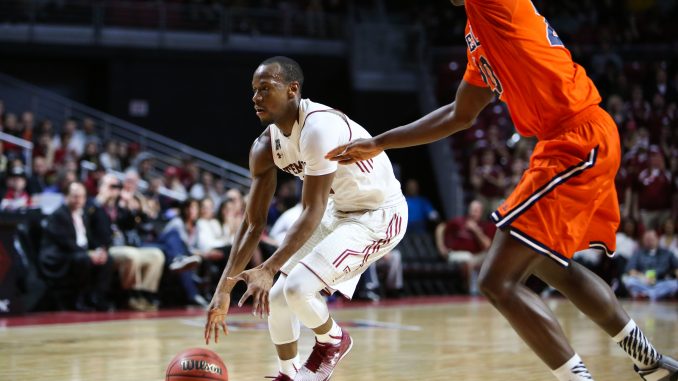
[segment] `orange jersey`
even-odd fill
[[[582,111],[601,102],[601,98],[596,88],[581,66],[573,62],[571,55],[545,18],[540,15],[530,0],[466,0],[465,6],[468,19],[465,38],[468,48],[468,64],[463,79],[472,85],[488,87],[503,101],[507,104],[515,126],[522,136],[537,136],[540,140],[555,136],[562,132],[563,123]]]

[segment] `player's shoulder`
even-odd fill
[[[309,126],[315,126],[340,125],[344,125],[347,123],[348,117],[341,111],[332,107],[320,103],[314,102],[309,99],[302,99],[300,106],[304,114],[303,120],[299,121],[302,125],[302,132]]]
[[[268,126],[254,141],[251,147],[250,152],[249,164],[251,173],[256,176],[257,174],[274,167],[274,163],[272,154],[271,135],[271,126]]]

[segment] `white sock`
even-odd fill
[[[556,378],[560,381],[592,381],[593,379],[591,375],[586,367],[583,363],[579,355],[575,354],[575,355],[563,365],[555,370],[552,371]]]
[[[332,319],[332,327],[327,333],[319,335],[320,334],[316,334],[316,338],[320,343],[339,344],[341,341],[342,334],[342,330],[340,326]]]
[[[300,368],[300,358],[298,353],[294,358],[287,360],[278,359],[280,372],[288,376],[293,379],[297,373]]]
[[[651,344],[640,329],[633,320],[630,320],[624,328],[616,335],[613,338],[628,355],[639,369],[649,369],[654,367],[661,356]]]

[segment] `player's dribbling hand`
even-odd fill
[[[226,336],[228,333],[227,325],[225,320],[230,306],[230,292],[237,281],[233,278],[227,278],[226,290],[219,290],[215,293],[207,310],[207,319],[205,325],[204,337],[207,345],[209,342],[213,331],[214,333],[214,342],[218,343],[220,328]]]
[[[269,308],[269,293],[272,286],[275,273],[263,264],[246,271],[244,271],[235,277],[233,278],[238,281],[246,281],[247,287],[246,291],[238,303],[241,307],[250,296],[253,298],[253,315],[263,318],[264,314],[268,315],[270,311]]]
[[[378,147],[374,139],[357,139],[347,144],[337,147],[326,154],[325,158],[333,161],[337,161],[341,164],[352,164],[361,161],[371,159],[379,154],[384,150]]]

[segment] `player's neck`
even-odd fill
[[[281,131],[285,136],[291,135],[293,129],[295,124],[299,118],[299,105],[300,99],[296,99],[290,106],[290,108],[286,115],[279,119],[276,123],[276,125]]]

